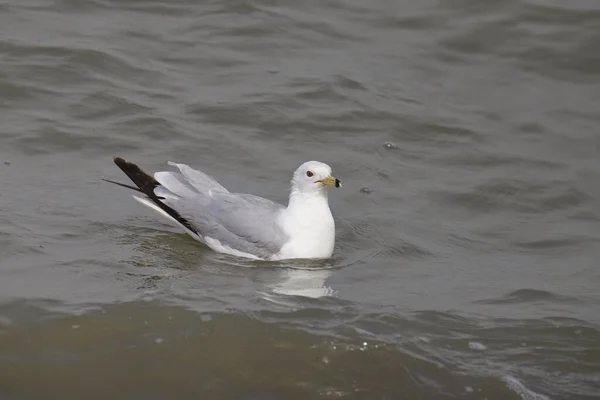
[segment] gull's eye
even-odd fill
[[[314,175],[312,171],[307,171],[306,174],[308,177],[312,177]]]

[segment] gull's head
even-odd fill
[[[295,171],[291,182],[293,191],[299,192],[305,194],[324,192],[328,187],[342,187],[341,183],[339,180],[332,176],[332,169],[327,164],[316,161],[308,161],[303,164]]]

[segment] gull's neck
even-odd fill
[[[306,192],[302,192],[295,188],[293,188],[291,192],[289,197],[288,210],[298,210],[318,206],[324,206],[328,207],[328,190],[321,190]]]

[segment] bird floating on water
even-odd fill
[[[293,172],[288,207],[255,195],[230,192],[209,175],[181,163],[167,162],[172,166],[178,168],[180,172],[166,171],[155,172],[153,176],[147,174],[136,165],[116,156],[113,161],[131,180],[137,187],[105,179],[103,180],[143,193],[143,197],[133,196],[137,201],[161,214],[182,228],[189,234],[215,251],[251,259],[266,260],[330,258],[333,253],[335,238],[335,224],[328,202],[328,187],[342,187],[339,180],[331,175],[332,171],[327,164],[316,161],[305,162]]]

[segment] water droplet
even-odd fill
[[[372,192],[372,189],[368,187],[364,187],[360,189],[360,192],[364,193],[368,193],[367,194]]]
[[[161,338],[157,338],[155,341],[155,343],[159,344],[163,342],[165,340]]]
[[[467,393],[471,393],[473,392],[473,388],[469,386],[467,386],[466,385],[465,390]]]
[[[367,346],[369,344],[367,342],[363,342],[363,346]]]
[[[382,145],[386,148],[389,149],[398,149],[398,147],[395,143],[391,142],[386,142]]]
[[[328,356],[327,358],[326,356],[322,358],[323,363],[328,364],[329,362]]]

